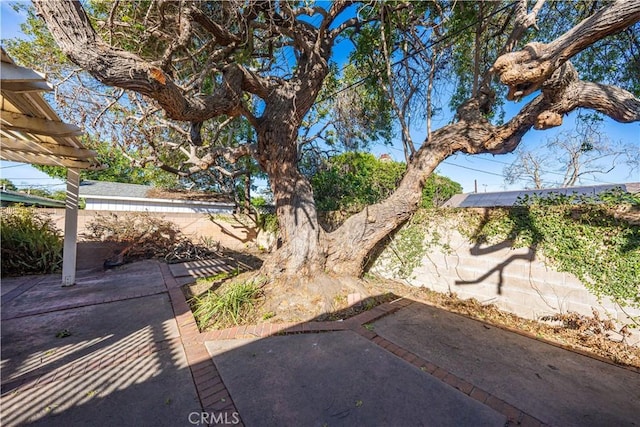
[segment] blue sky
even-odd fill
[[[54,184],[62,184],[61,180],[52,178],[29,165],[19,163],[0,161],[0,178],[5,178],[9,179],[16,185],[20,187],[33,187],[47,189],[58,189]],[[5,39],[21,34],[19,26],[25,18],[14,11],[11,7],[9,2],[2,0],[0,3],[0,36],[4,44]]]
[[[473,192],[475,180],[479,191],[498,191],[522,188],[524,184],[505,186],[502,170],[515,159],[511,154],[498,156],[486,155],[471,156],[459,154],[448,159],[438,167],[437,172],[462,184],[465,192]],[[0,177],[9,179],[20,187],[34,187],[52,189],[60,189],[61,181],[50,177],[30,166],[2,161],[0,165]],[[624,142],[630,144],[640,156],[640,123],[620,124],[606,117],[603,128],[610,140]],[[16,13],[7,1],[0,0],[0,31],[2,40],[20,35],[19,24],[24,21],[24,17]],[[533,147],[544,144],[549,139],[561,132],[571,130],[575,124],[575,114],[571,114],[566,117],[562,126],[544,131],[532,130],[525,135],[521,144],[527,147]],[[582,182],[586,185],[604,183],[640,182],[640,171],[631,171],[625,165],[619,165],[611,173],[590,177]],[[396,160],[403,161],[404,157],[400,141],[396,141],[392,146],[379,145],[372,148],[373,153],[378,155],[388,153]],[[444,114],[433,119],[433,130],[443,126],[450,120],[449,113]],[[514,103],[509,103],[505,108],[508,116],[514,114],[519,107]],[[418,133],[415,141],[421,141],[423,137]]]

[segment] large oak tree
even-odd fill
[[[364,3],[342,0],[319,2],[233,0],[221,2],[179,1],[115,2],[90,16],[79,1],[36,1],[34,6],[67,57],[102,83],[137,93],[165,112],[166,120],[190,123],[190,133],[182,137],[191,147],[212,147],[191,157],[185,171],[206,170],[220,157],[231,163],[251,155],[269,177],[279,223],[278,247],[263,267],[263,272],[315,292],[322,292],[327,274],[359,277],[375,248],[417,210],[425,180],[443,160],[456,153],[509,153],[517,147],[523,135],[532,129],[546,129],[561,124],[563,115],[579,108],[595,110],[620,122],[640,121],[640,101],[628,90],[603,82],[584,80],[570,61],[640,22],[640,1],[588,2],[572,4],[518,1],[512,4],[496,2],[374,2]],[[320,226],[309,180],[300,172],[300,127],[316,103],[329,73],[336,44],[345,38],[355,43],[353,61],[362,61],[367,54],[374,57],[367,79],[377,81],[399,123],[408,161],[407,170],[395,193],[349,218],[338,230],[328,233]],[[411,140],[411,112],[422,102],[427,119],[433,114],[433,90],[439,83],[453,84],[437,75],[441,70],[459,77],[453,100],[457,109],[453,122],[435,131],[429,126],[427,137],[420,145]],[[226,146],[214,143],[201,133],[202,123],[239,119],[249,124],[256,139]],[[529,100],[511,119],[501,122],[495,113],[501,104],[525,97]],[[536,33],[538,16],[545,10],[547,19],[555,19],[553,29]],[[617,56],[628,54],[638,62],[637,37],[631,32],[630,43]]]

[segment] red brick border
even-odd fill
[[[367,329],[365,325],[413,304],[412,300],[401,298],[390,302],[384,303],[344,321],[335,321],[292,323],[266,323],[228,328],[200,333],[192,313],[177,282],[171,273],[167,265],[163,264],[162,271],[174,310],[186,354],[203,408],[237,412],[235,405],[213,361],[204,345],[204,341],[247,338],[263,338],[275,335],[283,335],[351,330],[404,360],[428,375],[432,376],[507,417],[509,426],[532,426],[539,427],[547,425],[534,417],[448,371],[378,335],[374,331]]]
[[[165,285],[168,291],[183,346],[202,409],[239,414],[235,405],[214,363],[205,346],[193,315],[188,305],[179,285],[173,276],[167,264],[161,263],[161,270]],[[242,421],[236,425],[243,426]]]
[[[506,402],[500,399],[488,392],[472,384],[450,372],[378,335],[374,332],[367,329],[363,326],[352,329],[357,333],[416,367],[426,374],[431,375],[476,400],[488,406],[507,417],[508,421],[507,425],[514,426],[518,425],[537,426],[545,426],[546,424],[534,417]]]

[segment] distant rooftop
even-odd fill
[[[83,180],[80,184],[79,193],[81,197],[88,196],[111,196],[126,197],[145,198],[148,191],[153,187],[146,185],[113,182],[86,180]]]
[[[80,184],[79,194],[82,197],[92,196],[98,198],[127,198],[150,199],[185,200],[217,202],[232,202],[228,197],[215,193],[211,193],[182,190],[164,190],[147,185],[88,180],[83,180]]]
[[[596,195],[605,191],[617,188],[630,193],[640,193],[640,183],[627,183],[623,184],[614,184],[586,186],[544,189],[522,190],[498,192],[457,194],[443,204],[444,207],[506,207],[515,205],[517,200],[526,196],[531,196],[536,195],[544,197],[553,194],[574,195]]]
[[[22,204],[26,206],[46,207],[57,208],[65,208],[65,201],[56,200],[9,190],[0,190],[0,202],[2,206],[6,206],[14,204]]]

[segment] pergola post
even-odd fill
[[[79,186],[79,178],[80,174],[79,169],[69,168],[67,171],[67,181],[65,211],[65,219],[64,240],[63,257],[62,286],[71,286],[75,285],[76,277],[77,230],[78,226],[77,220],[78,216]]]
[[[45,75],[26,68],[17,66],[0,45],[0,112],[2,116],[2,124],[0,128],[0,160],[52,166],[62,166],[67,168],[67,184],[65,210],[65,225],[62,280],[62,286],[73,286],[76,282],[77,225],[79,192],[79,170],[100,167],[96,152],[86,149],[78,137],[83,131],[77,126],[63,123],[55,112],[39,92],[53,90],[53,86],[47,83]]]

